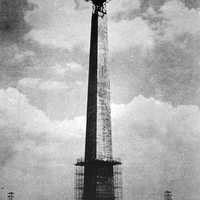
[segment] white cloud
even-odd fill
[[[4,119],[1,115],[2,124],[6,125],[9,122],[17,127],[19,127],[23,132],[30,133],[46,133],[53,134],[62,134],[67,137],[69,136],[71,132],[74,132],[74,129],[72,129],[74,121],[78,130],[81,130],[82,126],[84,122],[84,118],[83,117],[79,117],[75,118],[72,120],[65,119],[64,121],[52,121],[44,112],[29,104],[29,102],[26,96],[22,94],[16,89],[12,88],[9,88],[5,90],[1,89],[0,92],[0,99],[1,105],[0,107],[1,113],[4,113]]]
[[[33,51],[29,50],[24,50],[20,49],[20,47],[16,44],[11,44],[13,45],[4,46],[2,45],[0,49],[0,58],[1,64],[14,65],[14,66],[18,63],[25,61],[25,59],[29,58],[35,55]]]
[[[84,82],[80,81],[75,81],[75,84],[79,86],[83,86]]]
[[[72,63],[68,63],[67,65],[71,71],[75,72],[79,72],[83,70],[83,68],[79,63],[71,62]]]
[[[33,51],[27,50],[25,51],[23,51],[16,53],[14,57],[15,61],[20,62],[24,61],[24,59],[28,57],[33,56],[35,55]]]
[[[198,107],[194,106],[180,106],[174,107],[170,104],[161,102],[152,98],[148,99],[142,96],[138,96],[126,105],[112,105],[114,148],[114,152],[122,157],[124,165],[123,165],[125,200],[139,196],[143,199],[157,200],[165,189],[173,189],[177,200],[181,199],[182,195],[186,195],[189,199],[194,200],[198,199],[199,195],[199,191],[196,186],[200,180],[199,174],[200,136],[200,111]],[[6,167],[0,170],[1,180],[6,180],[7,185],[11,186],[20,193],[20,188],[25,188],[26,191],[33,187],[34,188],[33,199],[38,198],[36,195],[43,194],[49,198],[53,197],[60,198],[65,194],[69,199],[73,188],[72,184],[73,180],[73,163],[77,155],[83,156],[85,117],[80,116],[70,120],[66,119],[61,121],[53,121],[42,111],[31,105],[26,96],[22,94],[16,89],[12,88],[4,90],[0,89],[0,117],[1,121],[0,125],[2,142],[6,144],[4,139],[6,135],[11,139],[10,129],[15,139],[11,141],[15,156],[6,162]],[[66,186],[68,189],[70,192],[66,193]],[[12,184],[17,181],[17,186]],[[25,197],[23,192],[21,199]],[[55,190],[48,186],[52,185]],[[188,188],[191,184],[192,188]]]
[[[140,3],[141,4],[139,0],[111,0],[113,1],[109,2],[108,7],[109,12],[111,15],[121,12],[128,12],[129,10],[138,9],[140,7]]]
[[[109,32],[109,40],[110,50],[113,51],[121,51],[137,46],[144,48],[152,48],[153,44],[154,44],[153,33],[152,31],[146,22],[139,17],[132,20],[122,20],[118,22],[112,22],[110,23]]]
[[[25,39],[32,39],[40,43],[40,44],[55,47],[71,50],[73,47],[78,46],[88,52],[89,48],[90,34],[90,27],[91,9],[78,10],[74,10],[71,4],[66,3],[59,9],[55,9],[54,4],[48,3],[49,9],[44,9],[47,5],[41,2],[38,2],[41,8],[37,11],[33,12],[26,20],[33,26],[33,29],[26,35]],[[114,51],[118,51],[127,49],[133,46],[151,47],[153,43],[152,34],[151,30],[146,22],[140,18],[135,19],[130,21],[113,22],[115,21],[110,20],[109,37],[110,50]],[[109,9],[111,14],[120,10],[124,11],[128,9],[138,8],[140,4],[137,0],[132,1],[128,0],[126,1],[115,1],[109,5]],[[36,19],[41,17],[41,20]],[[46,13],[46,16],[43,14]]]
[[[6,183],[6,189],[12,188],[16,193],[16,197],[26,198],[26,194],[21,191],[33,191],[31,199],[35,199],[42,194],[45,186],[45,195],[50,196],[57,194],[54,190],[61,192],[62,197],[62,188],[65,195],[65,189],[70,187],[71,180],[68,177],[74,172],[69,168],[73,166],[72,162],[76,160],[78,150],[74,151],[74,147],[79,144],[80,137],[82,138],[85,126],[85,118],[81,116],[71,119],[67,119],[60,121],[51,120],[44,112],[33,106],[29,102],[26,96],[20,93],[17,89],[11,88],[7,88],[6,90],[2,89],[0,91],[0,135],[1,139],[0,144],[0,169],[1,185]],[[53,188],[48,186],[53,184]],[[65,182],[63,179],[69,180]],[[58,184],[61,180],[62,184]],[[81,145],[79,145],[80,149],[81,151]],[[72,194],[66,194],[70,196]]]
[[[168,189],[172,190],[177,199],[182,199],[183,196],[187,196],[187,199],[198,199],[199,191],[196,186],[200,181],[199,170],[200,150],[199,146],[200,142],[200,109],[196,106],[181,106],[173,107],[172,105],[158,101],[152,98],[148,99],[142,96],[138,96],[132,100],[128,105],[112,105],[113,127],[113,131],[115,140],[114,147],[114,151],[122,156],[124,163],[124,186],[128,192],[125,195],[125,199],[136,198],[138,194],[143,199],[159,199],[164,190]]]
[[[74,46],[80,46],[84,49],[88,49],[89,45],[90,24],[89,22],[91,12],[87,9],[81,10],[74,10],[74,4],[72,1],[64,2],[61,0],[57,1],[57,4],[61,4],[63,6],[56,6],[53,0],[49,1],[36,1],[40,8],[32,12],[27,15],[27,22],[31,24],[34,28],[24,37],[27,39],[32,39],[44,45],[65,49],[71,50]]]
[[[83,70],[83,66],[81,64],[74,62],[68,62],[70,63],[58,64],[53,65],[55,66],[50,66],[48,69],[48,70],[50,73],[51,77],[63,78],[61,79],[63,79],[67,73],[76,72],[74,73],[82,72]]]
[[[52,91],[52,90],[56,91],[69,89],[69,87],[65,82],[61,81],[48,80],[44,80],[36,78],[32,78],[28,77],[29,78],[24,78],[18,81],[19,88],[20,87],[33,89],[37,89],[47,91]]]
[[[54,81],[48,80],[50,81],[45,81],[41,83],[39,88],[42,90],[62,90],[69,89],[68,85],[66,85],[66,83],[59,81]]]
[[[20,80],[19,79],[19,83],[18,81],[19,86],[31,88],[36,88],[38,85],[40,81],[40,79],[34,78],[24,78]]]
[[[68,70],[68,68],[67,67],[63,67],[61,64],[57,64],[55,65],[51,67],[50,66],[50,70],[52,70],[52,75],[55,75],[53,76],[58,75],[59,75],[63,77]]]
[[[199,9],[190,9],[187,7],[181,1],[175,0],[174,0],[166,2],[161,8],[160,11],[162,12],[161,16],[165,18],[167,20],[165,24],[165,38],[169,39],[173,39],[174,37],[175,36],[186,33],[190,33],[195,34],[199,32],[200,30],[200,25],[199,27],[200,21],[200,13]]]
[[[71,50],[74,46],[80,46],[86,48],[85,45],[89,42],[85,42],[88,41],[84,39],[87,39],[82,36],[84,35],[73,34],[75,35],[73,35],[70,30],[70,33],[63,32],[61,31],[54,29],[38,30],[34,29],[30,31],[28,35],[26,35],[25,39],[32,39],[38,42],[43,45],[47,45],[47,46]],[[89,35],[88,33],[88,37],[86,36],[88,40]],[[84,29],[85,31],[85,28]]]

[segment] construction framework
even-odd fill
[[[96,169],[98,169],[100,165],[103,172],[104,173],[106,172],[109,167],[112,169],[113,169],[113,180],[111,177],[111,184],[112,190],[114,194],[113,196],[114,196],[113,200],[122,200],[123,196],[122,189],[122,173],[121,160],[119,159],[114,159],[116,160],[111,160],[107,161],[99,160],[93,161],[93,167]],[[75,178],[74,183],[75,181],[74,195],[74,199],[77,200],[85,200],[84,195],[84,168],[86,165],[90,165],[92,163],[86,163],[83,158],[79,158],[81,159],[77,159],[77,161],[75,165]],[[99,197],[101,197],[101,199],[108,199],[110,195],[111,194],[107,194],[108,189],[107,191],[104,186],[103,188],[102,186],[104,185],[104,181],[99,181],[99,184],[102,185],[98,188],[96,188],[96,192],[97,192]],[[104,179],[106,175],[106,177],[110,175],[109,174],[103,174],[101,178]]]
[[[164,192],[164,200],[173,200],[172,193],[171,191],[167,190]]]

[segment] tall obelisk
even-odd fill
[[[111,126],[110,103],[110,84],[108,66],[108,50],[107,27],[107,22],[106,3],[102,3],[102,5],[93,5],[93,9],[91,27],[90,57],[89,66],[88,96],[87,115],[86,141],[85,159],[88,161],[92,159],[105,159],[107,160],[112,159],[112,153],[111,130]]]
[[[81,199],[88,200],[116,200],[114,178],[114,166],[122,164],[118,161],[113,160],[112,155],[112,147],[111,124],[110,97],[110,83],[108,65],[108,46],[107,23],[107,15],[106,6],[107,0],[92,0],[93,5],[93,9],[91,25],[90,57],[89,64],[88,96],[87,109],[86,141],[85,148],[85,160],[77,162],[76,166],[84,166],[83,190]]]

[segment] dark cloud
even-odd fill
[[[8,144],[4,143],[7,141],[5,139],[2,145],[1,143],[0,152],[0,169],[6,165],[9,160],[11,160],[14,156],[16,152],[14,151],[12,145],[11,145],[7,143]]]
[[[150,17],[151,19],[149,19],[149,17],[150,16],[146,17],[146,13],[150,7],[151,8],[158,14],[161,13],[160,9],[164,4],[174,0],[140,0],[140,7],[138,8],[131,8],[131,7],[124,11],[125,10],[121,11],[120,10],[112,16],[112,19],[118,21],[125,19],[127,20],[131,20],[137,17],[142,17],[148,21],[151,20],[152,18]],[[183,3],[187,8],[192,9],[196,9],[200,7],[200,1],[198,0],[176,0]],[[159,18],[159,16],[154,16],[153,20],[158,20]],[[123,3],[122,4],[123,6]],[[162,22],[162,19],[161,20]]]
[[[88,0],[74,0],[74,3],[75,5],[74,9],[79,10],[81,10],[88,9],[88,5],[84,4],[84,2],[88,2],[90,0],[86,1]]]
[[[0,127],[0,131],[1,131],[0,135],[1,139],[0,144],[0,169],[5,166],[6,166],[7,163],[13,159],[17,152],[16,151],[14,148],[14,146],[16,142],[18,139],[17,137],[18,133],[17,129],[10,127],[6,127],[6,126],[4,127]],[[14,131],[14,135],[13,133]],[[5,116],[5,113],[4,114]]]
[[[200,1],[198,0],[181,0],[189,9],[194,8],[195,9],[200,7]]]
[[[26,0],[0,0],[0,33],[1,35],[0,36],[1,40],[10,39],[16,40],[17,38],[21,36],[28,31],[30,27],[26,24],[24,17],[25,16],[25,12],[29,10],[33,10],[35,6],[36,5],[31,4]]]
[[[198,11],[194,10],[190,10],[192,7],[197,8],[200,1],[183,1],[188,8],[174,2],[174,4],[170,4],[164,9],[159,9],[167,2],[172,2],[172,0],[164,1],[150,1],[141,1],[141,8],[134,10],[130,10],[123,14],[118,14],[117,20],[125,19],[130,20],[137,16],[136,11],[140,14],[138,14],[149,26],[154,34],[154,42],[155,46],[149,51],[146,52],[142,51],[137,47],[115,55],[117,59],[113,58],[111,65],[114,72],[113,78],[114,83],[118,88],[114,90],[114,94],[113,95],[115,100],[120,99],[117,94],[119,90],[124,101],[130,101],[132,97],[137,95],[142,94],[148,97],[152,96],[163,101],[171,102],[175,105],[182,104],[195,104],[200,106],[200,92],[199,87],[200,83],[199,58],[200,41],[199,30],[196,29],[198,22]],[[118,77],[116,74],[120,74],[120,77],[124,80],[123,84],[118,84]],[[172,9],[177,5],[177,12],[176,8]],[[149,7],[154,8],[148,10]],[[118,68],[113,66],[119,66]],[[124,73],[125,70],[128,73]]]
[[[152,7],[153,9],[158,11],[162,5],[163,6],[166,2],[173,1],[171,0],[140,0],[141,2],[141,9],[144,10],[149,9],[147,8]],[[200,5],[200,4],[199,0],[176,0],[182,2],[184,5],[185,3],[185,6],[189,8],[189,9],[194,8],[194,9],[199,7]]]
[[[153,9],[158,11],[160,8],[162,6],[168,1],[170,0],[140,0],[141,4],[140,6],[141,12],[145,12],[149,7],[152,7]]]
[[[145,76],[146,87],[146,91],[152,93],[148,95],[156,96],[160,97],[163,101],[169,101],[175,104],[195,104],[199,105],[199,96],[198,92],[200,83],[200,76],[198,55],[199,51],[200,39],[199,37],[195,38],[194,36],[188,34],[184,34],[186,35],[178,36],[175,41],[167,42],[161,42],[157,44],[153,52],[149,54],[145,62],[146,68],[148,71],[146,78]],[[152,85],[152,89],[148,90],[148,86]]]
[[[75,9],[78,9],[80,6],[80,0],[74,0],[75,5]]]
[[[111,62],[112,72],[113,72],[112,77],[113,85],[116,85],[113,89],[113,100],[122,99],[127,102],[134,96],[141,94],[147,97],[154,97],[163,101],[171,102],[175,105],[182,104],[195,104],[200,106],[199,100],[200,96],[199,88],[200,82],[199,60],[200,38],[198,35],[195,36],[191,34],[183,34],[178,36],[172,41],[157,41],[154,48],[144,55],[143,51],[137,48],[121,53],[114,55],[114,56]],[[120,74],[120,84],[118,81],[119,76],[116,74]],[[116,55],[118,59],[114,59]],[[118,65],[118,68],[114,67]]]
[[[140,0],[141,4],[140,8],[142,12],[144,12],[150,7],[152,7],[155,11],[159,11],[160,8],[167,2],[173,1],[171,0]],[[189,9],[194,8],[194,9],[200,7],[200,1],[198,0],[176,0],[181,2],[186,5],[185,6],[189,8]]]
[[[30,61],[31,61],[30,57],[32,57],[32,53],[28,50],[26,45],[23,39],[23,37],[31,28],[25,19],[26,12],[30,11],[36,8],[36,5],[31,3],[27,0],[0,0],[0,44],[1,42],[0,51],[0,86],[5,87],[9,85],[13,85],[16,80],[23,75],[25,71],[24,68],[30,66]]]
[[[154,11],[159,12],[159,10],[167,1],[171,1],[169,0],[140,0],[140,6],[137,8],[132,8],[130,7],[125,10],[121,11],[120,10],[112,16],[112,19],[118,21],[125,19],[127,20],[131,20],[137,17],[143,17],[143,16],[147,11],[150,7],[154,10]],[[122,4],[123,6],[123,3]]]

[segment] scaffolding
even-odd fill
[[[78,200],[82,200],[84,185],[84,166],[82,165],[78,165],[79,161],[80,163],[80,158],[79,160],[78,158],[77,163],[75,166],[75,182],[74,187],[75,185],[74,192],[74,199]]]
[[[119,165],[115,165],[114,168],[114,188],[115,200],[121,200],[123,199],[122,192],[122,168],[121,164],[117,164]]]
[[[167,189],[164,193],[164,200],[173,200],[172,196],[172,192],[168,190]]]
[[[78,159],[76,164],[75,165],[75,181],[74,200],[87,200],[87,197],[85,197],[84,193],[86,186],[84,182],[85,176],[84,177],[85,171],[86,166],[91,166],[91,169],[95,169],[97,174],[96,173],[95,190],[95,199],[102,200],[122,200],[122,173],[121,162],[119,159],[113,160],[94,160],[89,162],[85,162],[84,159]]]

